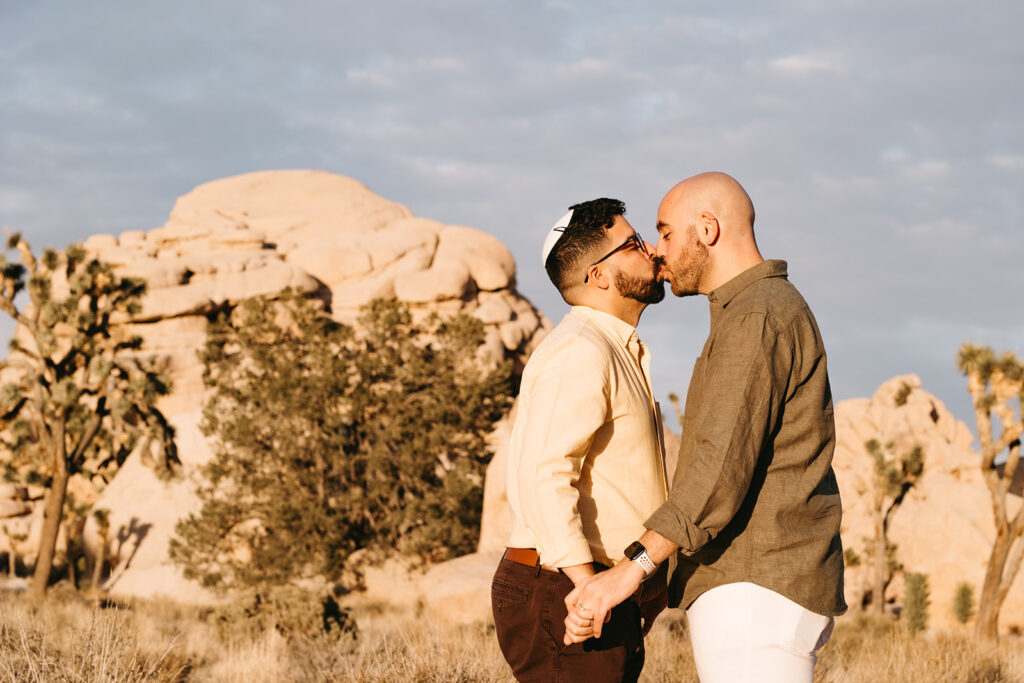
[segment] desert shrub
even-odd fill
[[[961,582],[956,585],[952,609],[955,619],[962,624],[966,624],[974,614],[974,599],[973,586],[967,582]]]
[[[485,365],[477,353],[484,339],[482,323],[465,315],[443,321],[435,315],[415,325],[406,306],[394,301],[375,300],[365,308],[357,329],[334,322],[307,300],[288,292],[280,300],[254,299],[212,321],[202,356],[211,397],[205,407],[202,430],[216,442],[214,457],[205,470],[209,484],[200,488],[202,510],[179,523],[169,551],[188,576],[217,591],[242,597],[240,614],[263,615],[285,622],[309,624],[310,616],[289,615],[281,604],[283,588],[313,592],[299,602],[307,607],[327,598],[320,586],[354,582],[355,552],[362,563],[398,554],[426,564],[472,551],[478,538],[484,468],[490,456],[485,438],[510,405],[509,364]]]
[[[289,585],[267,587],[261,591],[238,590],[232,594],[231,599],[211,609],[206,617],[226,639],[256,639],[260,633],[275,629],[285,636],[311,639],[323,645],[324,636],[333,646],[354,642],[358,637],[358,628],[349,611],[341,608],[330,591]]]
[[[913,391],[913,387],[907,383],[903,382],[894,397],[894,402],[895,406],[900,407],[904,406],[907,404],[909,396]]]
[[[928,609],[930,604],[927,574],[910,572],[905,575],[905,592],[902,616],[906,621],[908,630],[912,633],[917,633],[927,628],[928,616]]]

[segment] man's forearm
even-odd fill
[[[596,574],[592,563],[586,563],[559,568],[575,585],[578,585],[586,579]]]
[[[655,531],[648,529],[644,533],[639,540],[646,550],[648,555],[655,564],[660,564],[666,560],[679,549],[679,546]]]

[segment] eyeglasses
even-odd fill
[[[590,267],[597,265],[619,252],[627,249],[634,248],[638,249],[647,256],[651,256],[642,238],[635,232],[626,240],[626,241],[614,249],[598,260],[592,263]],[[589,272],[584,279],[584,283],[588,282],[589,277]]]

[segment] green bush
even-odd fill
[[[206,472],[210,484],[200,489],[202,510],[179,523],[169,551],[188,576],[217,591],[245,596],[256,612],[284,617],[280,590],[291,585],[357,583],[358,567],[352,556],[359,551],[359,562],[373,562],[395,554],[426,564],[473,551],[478,539],[484,469],[490,456],[485,437],[510,406],[510,365],[486,365],[477,356],[484,339],[481,321],[463,315],[445,321],[435,316],[415,325],[407,307],[394,301],[375,300],[365,309],[357,329],[335,323],[307,300],[288,292],[280,300],[254,299],[211,323],[202,357],[211,397],[204,410],[203,430],[218,445]]]
[[[902,616],[906,621],[907,628],[913,635],[927,628],[928,616],[928,609],[930,605],[928,582],[927,575],[922,573],[906,573],[905,578],[905,590]]]
[[[965,624],[970,620],[974,613],[974,601],[973,586],[967,582],[959,582],[956,587],[953,604],[953,610],[954,616],[959,623]]]

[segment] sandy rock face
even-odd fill
[[[116,596],[168,595],[195,601],[201,598],[167,560],[167,544],[177,520],[198,508],[191,479],[211,452],[197,425],[205,397],[201,369],[196,353],[204,345],[207,316],[258,295],[273,295],[288,287],[318,295],[339,322],[354,323],[362,306],[377,297],[395,297],[409,304],[416,320],[436,311],[448,315],[463,312],[478,316],[486,326],[486,352],[496,359],[512,359],[519,369],[551,324],[515,290],[515,264],[509,251],[496,238],[476,230],[413,216],[407,208],[378,196],[355,180],[319,171],[295,170],[252,173],[206,183],[178,199],[165,226],[149,231],[127,231],[118,236],[97,234],[86,241],[85,248],[114,265],[121,274],[146,278],[149,287],[140,315],[119,322],[114,334],[143,336],[145,349],[159,359],[174,383],[174,393],[159,404],[178,431],[177,443],[185,471],[180,482],[161,482],[133,455],[95,504],[110,511],[111,525],[107,546],[111,574],[106,586]],[[0,496],[11,533],[28,533],[36,519],[15,496]],[[85,528],[86,544],[94,554],[102,542],[93,519]],[[24,542],[19,557],[32,547]]]
[[[897,546],[896,555],[907,571],[927,573],[931,600],[929,626],[942,628],[956,625],[951,608],[956,587],[962,580],[972,584],[977,601],[994,535],[991,501],[980,471],[980,457],[971,447],[973,436],[965,424],[956,420],[941,401],[921,388],[919,377],[909,374],[887,380],[870,399],[851,399],[836,406],[837,442],[834,465],[843,501],[842,539],[845,549],[852,549],[862,560],[861,567],[847,567],[845,578],[846,599],[853,610],[870,583],[870,562],[865,539],[873,537],[871,507],[874,488],[874,463],[863,444],[874,437],[882,444],[893,442],[900,453],[918,444],[922,447],[925,467],[920,479],[891,517],[888,536]],[[1024,582],[1018,577],[1004,604],[1000,622],[1002,630],[1024,626]],[[887,598],[902,602],[902,580],[897,575],[887,593]],[[896,405],[897,393],[908,391],[905,405]],[[1020,499],[1011,495],[1009,502],[1011,513],[1020,505]]]
[[[351,324],[358,317],[360,307],[377,297],[395,297],[410,304],[417,317],[433,312],[474,314],[485,322],[488,352],[495,358],[512,358],[520,367],[550,324],[514,288],[515,266],[511,254],[498,239],[477,230],[413,216],[405,207],[379,197],[357,181],[321,171],[294,170],[251,173],[206,183],[178,199],[165,226],[150,231],[91,236],[85,247],[116,266],[121,274],[145,278],[149,286],[142,313],[120,327],[122,335],[140,334],[145,340],[147,349],[164,359],[175,386],[175,392],[160,405],[167,415],[193,411],[202,404],[201,368],[194,355],[205,340],[206,316],[255,296],[274,294],[287,287],[321,295],[337,320]]]

